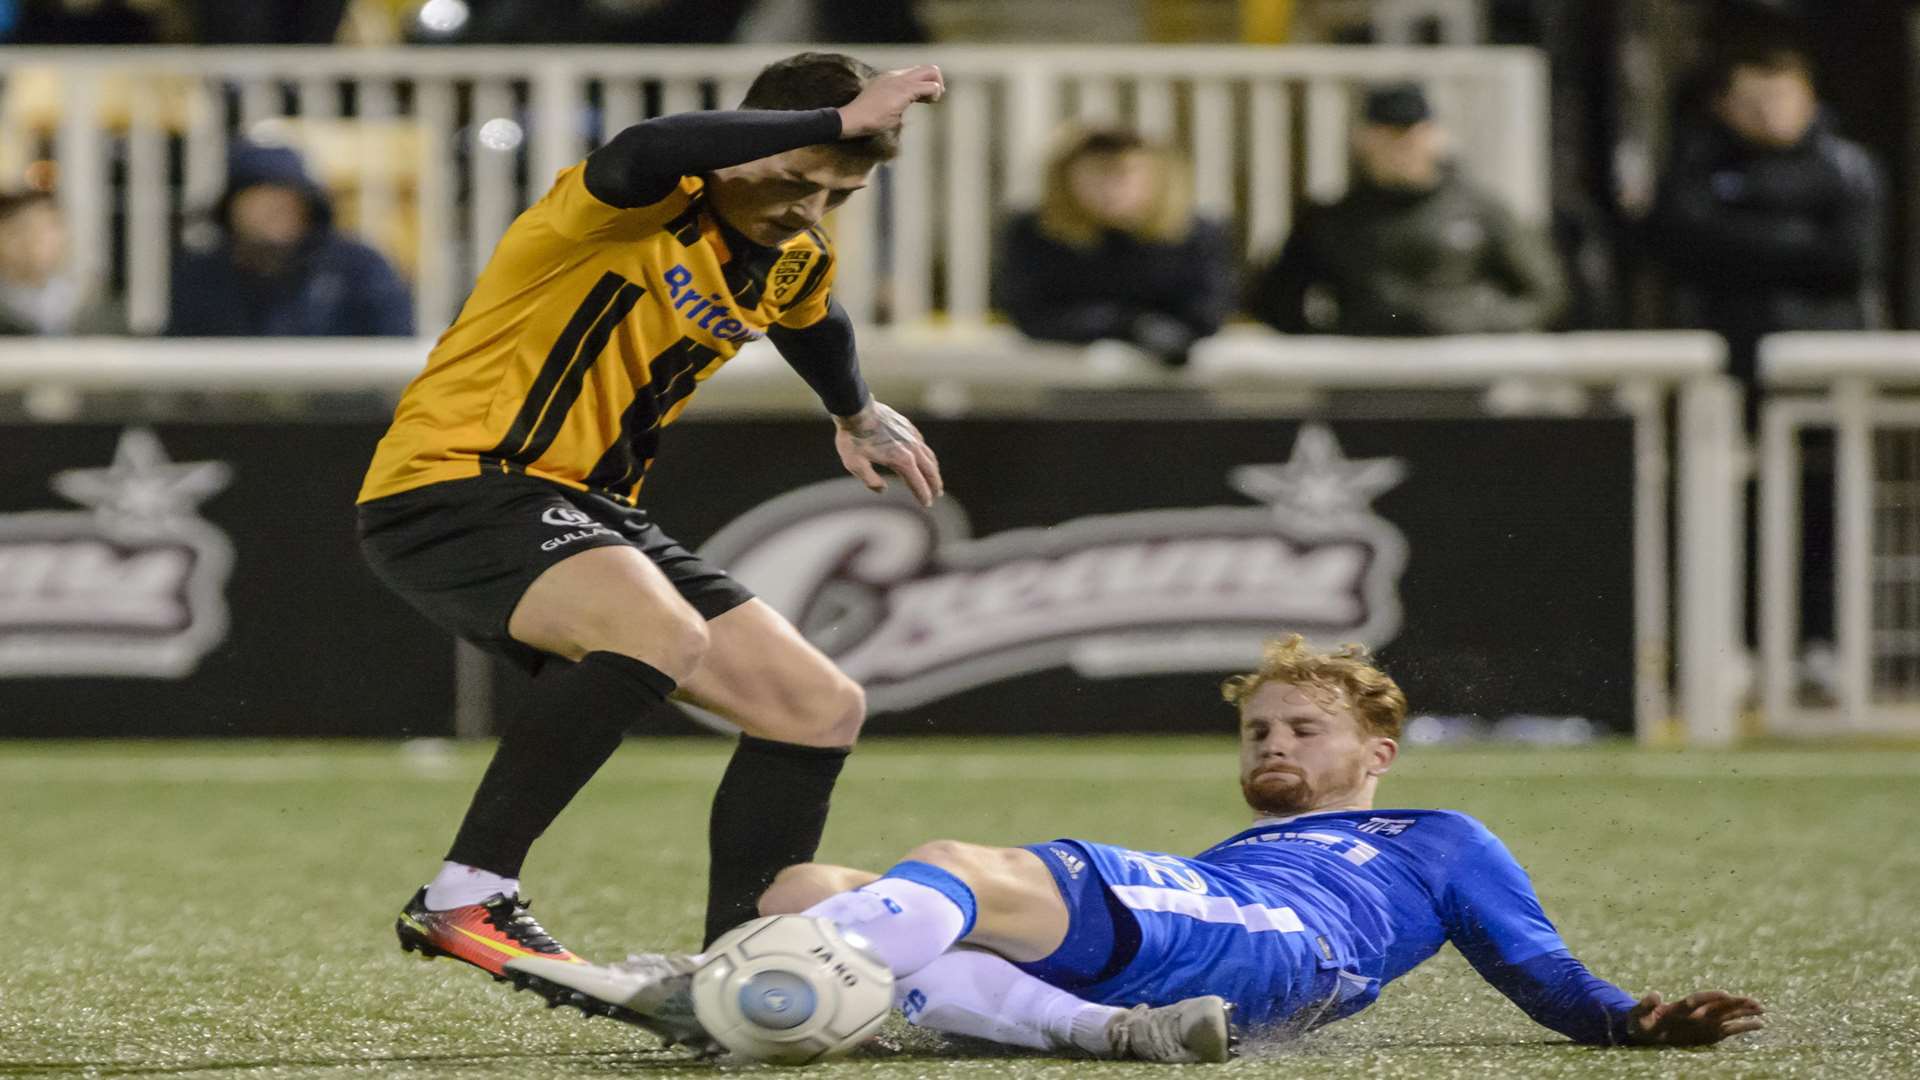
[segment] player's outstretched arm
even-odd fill
[[[623,208],[646,206],[669,195],[681,178],[744,163],[803,147],[875,134],[898,127],[906,109],[917,101],[937,100],[944,88],[938,68],[928,65],[876,75],[847,106],[809,110],[720,110],[682,113],[651,119],[623,130],[589,156],[583,180],[590,194],[607,205]]]
[[[612,207],[633,208],[653,204],[671,193],[682,178],[841,138],[842,128],[839,109],[825,108],[810,110],[737,110],[682,113],[652,119],[626,128],[588,156],[582,180],[593,197]]]
[[[1755,999],[1715,990],[1698,992],[1668,1003],[1658,992],[1649,993],[1638,1001],[1628,1015],[1627,1029],[1630,1042],[1648,1045],[1698,1045],[1714,1043],[1734,1035],[1759,1030],[1765,1026],[1762,1005]]]
[[[1479,827],[1453,860],[1456,870],[1443,889],[1440,910],[1449,938],[1481,976],[1537,1022],[1577,1042],[1595,1045],[1691,1045],[1709,1043],[1762,1026],[1758,1002],[1712,990],[1668,1004],[1656,993],[1639,1000],[1593,974],[1571,954],[1544,911],[1526,873],[1494,834]]]

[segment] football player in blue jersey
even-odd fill
[[[1229,1015],[1257,1035],[1296,1033],[1356,1013],[1374,1001],[1382,988],[1451,942],[1483,977],[1538,1022],[1577,1042],[1602,1045],[1710,1043],[1763,1026],[1761,1005],[1752,998],[1711,990],[1668,1001],[1656,992],[1637,999],[1587,971],[1568,951],[1515,858],[1484,824],[1458,811],[1374,809],[1376,785],[1395,760],[1407,701],[1398,686],[1354,646],[1331,654],[1310,649],[1298,635],[1269,644],[1259,670],[1227,680],[1223,694],[1239,710],[1240,783],[1255,822],[1193,858],[1065,838],[1011,849],[942,840],[923,844],[882,875],[816,863],[785,870],[761,899],[762,914],[805,912],[862,937],[896,975],[897,1004],[912,1024],[1016,1046],[1165,1061],[1223,1060],[1231,1051]],[[530,959],[507,965],[551,996],[580,991],[616,1015],[655,1026],[677,1018],[697,1040],[685,994],[698,958],[654,956],[607,968]]]

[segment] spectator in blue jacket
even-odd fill
[[[331,202],[292,149],[238,143],[230,154],[228,188],[213,212],[221,237],[208,251],[182,253],[174,268],[168,336],[410,336],[414,331],[412,302],[408,285],[379,252],[333,229]]]

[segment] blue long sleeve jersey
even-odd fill
[[[1381,986],[1403,975],[1451,941],[1478,973],[1537,1022],[1581,1043],[1610,1044],[1627,1042],[1626,1020],[1635,1000],[1619,988],[1590,974],[1571,954],[1542,908],[1528,876],[1503,843],[1477,819],[1454,811],[1382,810],[1321,813],[1259,823],[1195,857],[1249,883],[1260,882],[1260,892],[1285,896],[1303,921],[1336,939],[1326,945],[1352,960],[1352,972],[1370,985],[1344,997],[1322,1022],[1357,1012],[1375,1000]]]

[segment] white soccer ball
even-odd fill
[[[844,1056],[879,1029],[893,1005],[893,977],[888,967],[826,919],[795,915],[758,918],[720,937],[708,951],[710,957],[695,973],[691,989],[695,1014],[708,1033],[729,1051],[759,1062],[798,1065]]]

